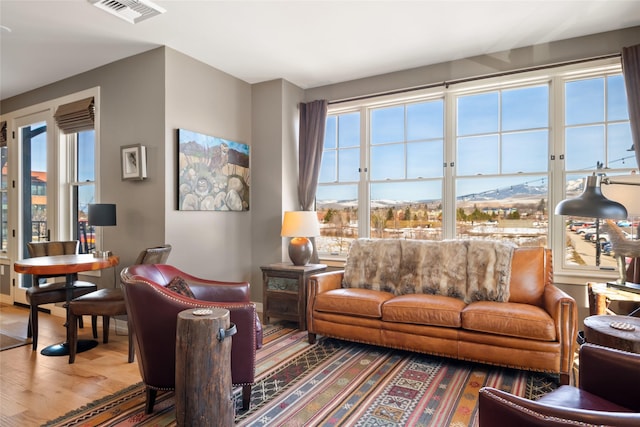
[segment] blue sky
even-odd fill
[[[457,97],[456,143],[457,147],[456,173],[460,178],[456,183],[458,196],[505,188],[520,184],[546,185],[551,134],[549,90],[547,84]],[[372,199],[419,200],[441,197],[440,179],[443,175],[444,101],[440,99],[407,105],[405,114],[404,105],[371,110],[370,180],[381,183],[372,185]],[[612,168],[629,168],[635,165],[633,153],[628,151],[632,145],[623,77],[619,75],[578,80],[566,84],[565,169],[579,176],[595,170],[597,162],[602,162]],[[359,113],[351,113],[328,119],[324,148],[334,148],[339,144],[338,183],[358,182],[360,128]],[[319,188],[318,200],[356,198],[355,186]],[[329,151],[323,160],[320,182],[331,183],[336,181],[335,152]],[[434,177],[435,182],[397,184],[383,181]],[[485,175],[489,175],[518,174],[507,178],[463,179]],[[406,145],[389,143],[407,141]]]

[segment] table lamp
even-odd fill
[[[116,204],[88,204],[88,222],[89,226],[116,226]],[[96,250],[93,256],[104,258],[109,257],[112,253],[109,251],[102,250],[100,251]]]
[[[293,264],[297,266],[302,266],[307,265],[313,253],[313,247],[312,242],[307,238],[321,235],[316,211],[286,211],[284,215],[281,232],[281,237],[292,237],[288,247],[289,256]]]
[[[576,198],[563,200],[555,207],[555,215],[566,215],[595,218],[596,234],[596,266],[599,266],[601,250],[599,234],[599,219],[627,219],[627,210],[621,203],[607,199],[602,193],[601,187],[602,181],[602,175],[598,175],[594,174],[587,177],[585,187],[583,193]]]

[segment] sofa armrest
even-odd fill
[[[543,300],[544,308],[554,320],[557,338],[561,346],[561,359],[560,363],[561,383],[565,384],[569,384],[569,377],[573,364],[577,344],[578,322],[578,313],[576,301],[574,299],[554,285],[547,284],[544,291]]]
[[[590,393],[636,412],[640,412],[640,402],[637,397],[637,391],[640,384],[640,354],[632,353],[587,343],[580,348],[579,387]]]
[[[342,282],[344,275],[344,270],[338,270],[336,271],[324,272],[310,276],[309,281],[310,293],[318,294],[329,290],[336,289],[340,289],[342,286]]]
[[[479,393],[479,427],[491,427],[499,425],[525,427],[545,427],[575,425],[606,425],[623,427],[637,426],[640,419],[640,414],[616,412],[606,412],[548,405],[530,400],[490,387],[482,387]]]
[[[318,294],[334,289],[340,289],[342,286],[342,282],[344,274],[344,270],[339,270],[337,271],[333,271],[320,273],[310,276],[308,280],[307,299],[307,311],[306,315],[307,319],[307,327],[310,334],[310,343],[314,342],[315,337],[311,338],[314,333],[313,311],[315,299]]]

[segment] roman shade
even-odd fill
[[[95,106],[93,97],[89,97],[84,99],[61,105],[57,109],[54,115],[56,123],[61,131],[66,134],[73,133],[85,130],[89,130],[94,128],[95,114]]]

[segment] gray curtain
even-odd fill
[[[316,190],[322,158],[323,146],[328,105],[327,100],[317,100],[309,103],[301,103],[299,106],[300,117],[299,134],[299,169],[298,192],[300,206],[301,210],[305,210],[309,211],[314,209]],[[310,263],[318,263],[319,259],[314,238],[312,240],[314,249]]]
[[[636,45],[631,47],[622,48],[622,67],[627,94],[631,131],[636,160],[640,168],[640,45]]]

